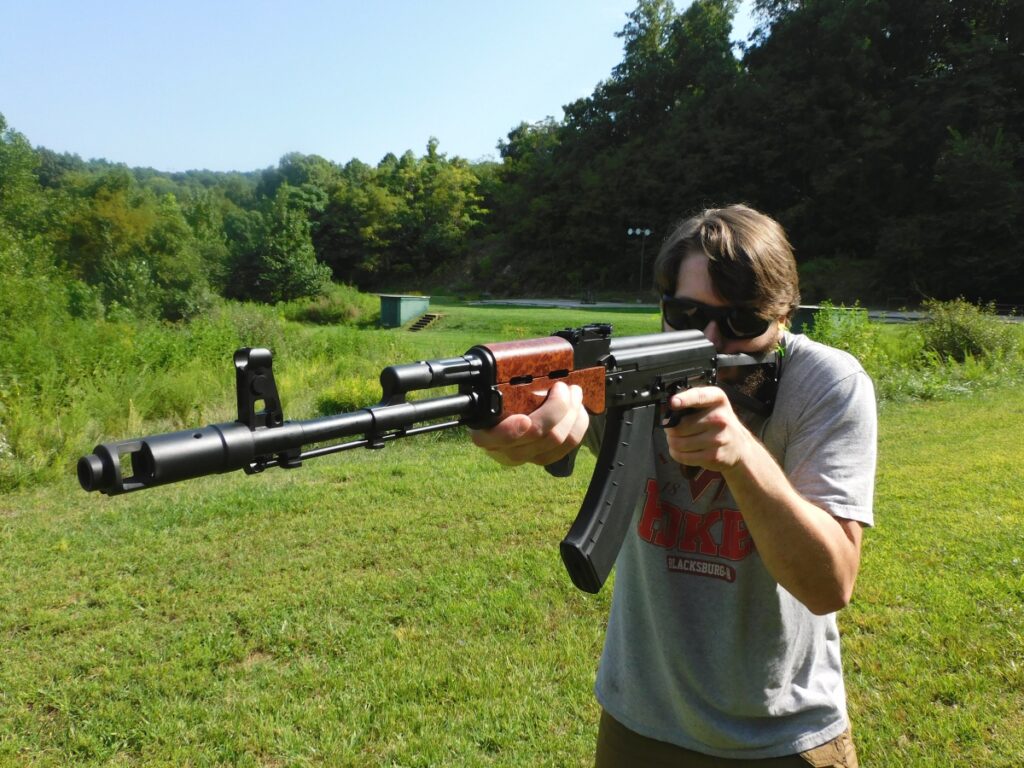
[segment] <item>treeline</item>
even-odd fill
[[[287,154],[276,167],[248,173],[160,173],[38,149],[0,118],[0,317],[5,323],[25,312],[66,312],[79,317],[188,318],[222,297],[273,302],[321,293],[331,280],[367,289],[572,293],[638,291],[641,254],[646,276],[658,242],[677,218],[700,207],[742,200],[773,214],[788,228],[798,253],[806,300],[914,303],[929,296],[1024,304],[1024,283],[1018,275],[1024,224],[1024,3],[997,0],[757,0],[760,28],[739,50],[730,38],[736,0],[698,0],[682,11],[669,0],[640,0],[621,32],[624,58],[590,96],[566,106],[563,119],[516,126],[498,145],[500,162],[474,164],[442,153],[433,138],[423,154],[386,155],[375,167],[354,159],[343,166],[314,155]],[[644,241],[626,235],[634,226],[653,230]]]
[[[550,263],[576,285],[608,288],[635,280],[639,243],[626,239],[627,229],[639,225],[662,235],[679,215],[707,205],[743,199],[777,217],[792,235],[808,298],[916,301],[924,296],[1022,302],[1024,285],[1019,275],[1024,225],[1024,3],[1003,0],[756,0],[761,27],[737,58],[729,34],[736,3],[726,0],[698,0],[680,14],[668,0],[641,0],[622,32],[624,59],[592,95],[567,106],[564,120],[517,127],[503,146],[501,201],[493,215],[507,247],[499,274],[522,274],[522,259],[542,274]]]
[[[323,293],[332,280],[372,288],[394,280],[413,282],[468,252],[469,234],[484,216],[477,193],[481,178],[463,160],[445,158],[432,138],[423,157],[387,155],[375,168],[355,160],[342,167],[316,156],[289,155],[264,172],[163,174],[149,169],[133,169],[32,148],[25,136],[7,127],[0,114],[0,267],[10,278],[0,296],[0,316],[17,319],[19,311],[68,311],[72,316],[180,320],[205,311],[218,297],[272,303]]]

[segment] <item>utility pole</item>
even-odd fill
[[[641,237],[641,242],[639,280],[639,291],[643,291],[644,258],[645,244],[647,237],[652,234],[652,229],[644,227],[632,227],[627,230],[627,237]]]

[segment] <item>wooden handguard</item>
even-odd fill
[[[495,384],[502,397],[502,415],[532,412],[543,403],[555,382],[562,381],[569,385],[579,385],[583,391],[583,405],[592,413],[602,413],[605,408],[605,368],[601,366],[574,370],[574,349],[566,339],[553,337],[505,342],[482,345],[493,355],[495,363]]]

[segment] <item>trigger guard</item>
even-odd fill
[[[670,411],[667,418],[658,422],[658,427],[662,429],[674,428],[678,425],[682,418],[690,414],[694,413],[696,409],[690,409],[674,410]]]

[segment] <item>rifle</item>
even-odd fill
[[[271,467],[296,468],[305,460],[359,447],[379,449],[396,439],[463,426],[486,429],[511,414],[532,412],[544,402],[550,388],[557,380],[583,388],[583,404],[592,414],[605,414],[606,424],[591,482],[576,518],[559,548],[572,582],[583,591],[598,593],[610,572],[627,531],[650,466],[653,429],[676,424],[683,414],[666,412],[669,397],[689,387],[718,383],[719,368],[753,365],[768,371],[772,385],[777,377],[775,356],[719,355],[700,331],[689,330],[612,339],[612,325],[597,324],[559,331],[550,337],[476,345],[462,356],[386,367],[380,375],[382,397],[379,403],[356,411],[302,421],[286,421],[273,375],[270,350],[243,348],[234,353],[238,417],[235,421],[99,445],[78,461],[77,472],[82,489],[114,495],[238,469],[252,475]],[[753,410],[768,411],[773,395],[759,400],[727,387],[731,400]],[[458,393],[428,399],[406,400],[411,392],[457,385]],[[546,468],[550,474],[563,477],[573,473],[576,451]]]

